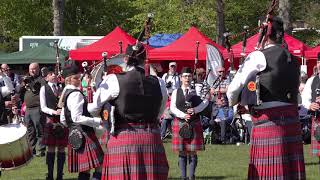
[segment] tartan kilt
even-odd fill
[[[172,132],[173,136],[172,141],[172,150],[175,151],[186,151],[190,152],[197,151],[201,151],[205,149],[204,142],[202,125],[199,119],[197,119],[192,122],[193,128],[193,138],[191,139],[187,139],[180,137],[179,132],[179,131],[183,124],[179,119],[175,118],[173,123]]]
[[[310,145],[311,150],[311,154],[314,156],[320,156],[320,142],[315,139],[314,134],[314,133],[317,123],[320,125],[320,119],[319,115],[317,119],[316,120],[314,116],[312,118],[311,138],[311,147]]]
[[[70,173],[77,172],[81,172],[85,171],[101,166],[103,161],[103,154],[104,154],[97,138],[94,132],[89,132],[91,133],[83,133],[83,134],[85,138],[85,143],[84,147],[77,151],[72,148],[70,144],[68,144],[68,170]]]
[[[158,127],[139,128],[133,127],[129,125],[130,127],[125,128],[121,128],[116,131],[116,136],[111,136],[107,144],[107,151],[104,157],[103,167],[102,174],[102,180],[164,180],[168,178],[169,165],[166,156],[164,147],[160,138],[160,132]]]
[[[68,142],[68,133],[69,131],[67,127],[64,127],[64,137],[60,139],[56,138],[53,134],[54,134],[53,130],[53,123],[58,123],[59,121],[60,123],[59,117],[46,117],[47,121],[47,122],[49,121],[54,122],[52,123],[47,123],[45,124],[44,128],[44,132],[43,136],[42,141],[41,143],[48,146],[65,147],[67,146]]]
[[[297,107],[293,105],[285,106],[259,110],[255,110],[252,114],[252,120],[253,124],[250,149],[250,159],[248,171],[248,180],[263,179],[278,179],[276,180],[306,179],[302,139],[302,134],[300,122],[298,118],[298,112]]]

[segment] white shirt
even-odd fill
[[[14,89],[12,82],[9,77],[5,76],[0,76],[0,90],[3,97],[5,97],[11,94],[11,93]]]
[[[262,72],[266,68],[267,64],[266,59],[264,55],[261,51],[255,51],[251,53],[250,53],[246,59],[245,58],[244,64],[240,67],[231,83],[228,88],[227,92],[227,96],[229,101],[229,106],[233,106],[237,104],[239,101],[239,96],[242,90],[249,75],[252,73]],[[290,103],[283,102],[277,101],[272,101],[270,102],[263,102],[262,104],[264,109],[274,107],[290,105]],[[270,44],[265,47],[265,49],[275,46],[274,44]]]
[[[313,76],[309,78],[306,83],[302,92],[301,97],[302,101],[302,105],[307,109],[309,109],[311,104],[312,95],[312,91],[311,86],[313,81],[315,77],[316,76]]]
[[[176,73],[173,75],[166,73],[164,74],[163,74],[162,78],[165,82],[166,83],[171,82],[172,84],[170,88],[167,88],[168,94],[170,94],[174,91],[173,90],[177,89],[181,86],[180,83],[180,79],[178,73]]]
[[[255,51],[251,53],[250,53],[246,59],[245,58],[244,64],[240,67],[229,86],[226,94],[227,94],[228,99],[229,103],[229,106],[233,106],[239,102],[239,96],[242,90],[249,75],[254,72],[259,72],[263,71],[266,67],[266,59],[264,55],[261,51]]]
[[[94,118],[81,115],[83,114],[84,96],[79,92],[73,92],[68,96],[67,101],[67,106],[71,113],[71,118],[73,122],[78,123],[82,125],[86,125],[92,127],[99,127],[101,122],[101,118],[99,117],[94,117]],[[61,113],[60,120],[62,123],[66,124],[66,121],[64,113],[64,108],[63,108]],[[68,85],[64,88],[67,89],[78,89],[78,88],[72,85]]]
[[[88,104],[88,111],[91,113],[95,113],[100,110],[103,106],[105,102],[112,100],[118,97],[120,90],[119,82],[115,74],[110,74],[102,81],[99,87],[95,93],[93,97],[93,103]],[[165,108],[165,104],[168,98],[168,97],[164,81],[159,80],[162,96],[162,100],[158,118],[161,116]],[[133,67],[129,67],[131,68],[128,68],[128,71],[132,71]]]
[[[40,89],[40,103],[41,111],[47,114],[52,115],[54,114],[52,113],[56,110],[55,109],[51,109],[47,106],[45,92],[46,94],[45,90],[45,86],[42,86]],[[49,82],[48,83],[48,84],[54,93],[53,87],[53,83]],[[57,88],[57,84],[55,84],[56,86]]]
[[[170,107],[171,112],[177,117],[183,119],[187,114],[183,112],[176,107],[177,91],[177,89],[175,89],[172,94],[171,98]],[[209,103],[207,99],[204,99],[198,106],[194,107],[194,113],[196,114],[202,111],[206,108]],[[190,87],[186,88],[185,87],[181,87],[183,91],[184,95],[186,95],[186,89],[188,89],[190,93],[191,92]]]

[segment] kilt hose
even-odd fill
[[[59,117],[58,118],[54,117],[46,117],[47,121],[47,122],[49,121],[50,122],[45,124],[44,129],[44,134],[42,140],[42,144],[49,146],[64,147],[66,147],[68,144],[68,133],[69,131],[67,127],[64,127],[64,137],[60,139],[56,138],[54,135],[53,126],[54,128],[54,123],[56,123],[60,122]]]
[[[119,128],[116,132],[116,136],[111,136],[107,144],[107,151],[104,157],[102,176],[101,180],[166,180],[168,177],[168,173],[169,169],[168,162],[166,156],[164,147],[160,138],[159,128],[155,126],[142,128],[143,127],[135,127],[128,125],[131,127],[122,128],[124,127]]]
[[[195,120],[191,123],[193,126],[193,137],[192,139],[188,139],[180,137],[179,132],[179,131],[183,124],[179,119],[175,118],[173,123],[172,132],[173,136],[172,141],[172,150],[175,151],[179,152],[180,151],[189,151],[187,152],[200,151],[205,149],[204,143],[203,132],[203,131],[201,123],[199,119]]]
[[[297,107],[293,105],[285,106],[259,110],[254,110],[252,114],[252,120],[253,124],[250,149],[250,159],[248,173],[248,179],[251,180],[273,179],[280,180],[297,180],[306,179],[302,139],[302,135],[301,126],[298,117]]]
[[[314,132],[318,124],[319,126],[320,124],[320,117],[318,116],[317,120],[313,115],[312,120],[311,136],[311,154],[314,156],[319,156],[320,158],[320,142],[315,139]]]
[[[79,150],[75,150],[70,146],[72,145],[68,144],[68,170],[70,173],[77,172],[81,172],[85,171],[101,166],[103,161],[103,152],[98,140],[94,132],[90,132],[92,133],[83,133],[83,134],[85,138],[85,142],[84,147],[83,147]]]

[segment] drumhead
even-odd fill
[[[6,125],[0,126],[0,144],[7,144],[9,142],[13,142],[20,139],[21,138],[26,134],[27,130],[27,129],[24,125],[20,124],[10,124]]]

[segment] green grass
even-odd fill
[[[228,180],[239,180],[246,179],[247,172],[248,154],[249,147],[246,145],[237,146],[233,145],[207,145],[205,151],[199,153],[199,161],[196,173],[197,179]],[[35,157],[28,165],[16,170],[2,172],[1,180],[43,180],[45,177],[46,169],[45,158]],[[319,179],[319,172],[317,163],[319,158],[315,157],[311,157],[309,153],[310,145],[304,145],[305,155],[305,159],[307,179],[310,180],[314,180]],[[165,146],[170,168],[169,175],[169,179],[175,180],[179,180],[180,172],[177,163],[177,154],[173,153],[171,149],[171,143],[166,141]],[[77,179],[77,174],[71,174],[67,172],[65,167],[65,180]]]

